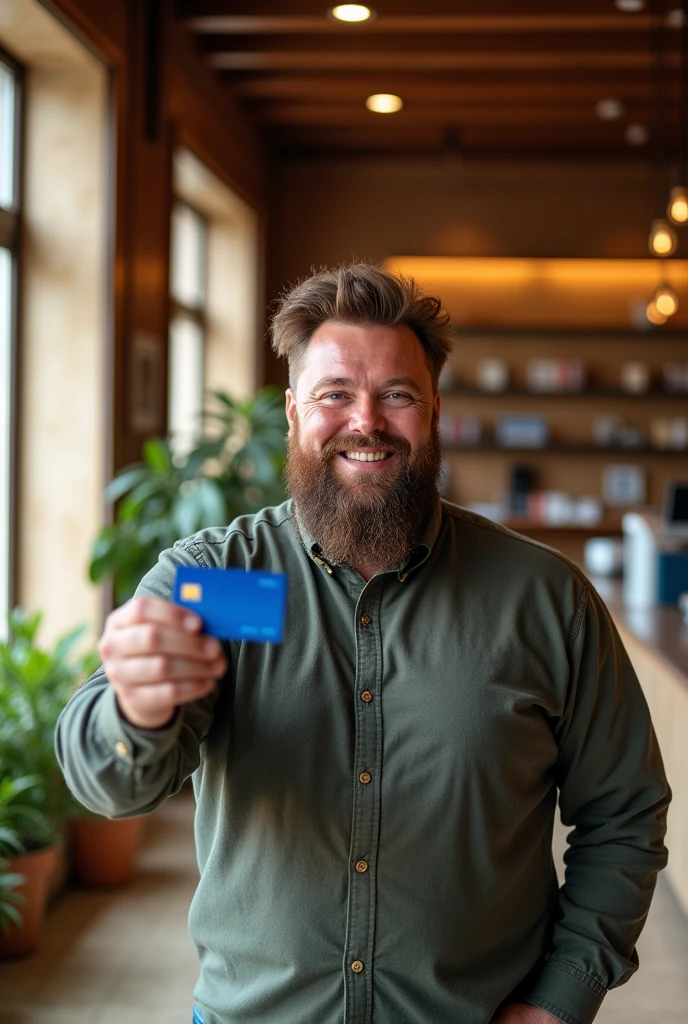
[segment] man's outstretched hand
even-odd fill
[[[560,1019],[533,1005],[526,1003],[514,1003],[501,1008],[493,1019],[491,1024],[561,1024]]]
[[[106,674],[116,692],[120,710],[134,726],[151,729],[162,727],[172,719],[178,705],[208,696],[227,669],[219,640],[201,634],[201,619],[184,608],[156,597],[135,597],[109,615],[98,648]]]

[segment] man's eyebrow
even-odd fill
[[[410,376],[405,376],[399,377],[390,378],[383,383],[383,388],[397,387],[401,386],[413,389],[419,392],[422,390],[419,384]]]
[[[351,378],[327,376],[320,379],[309,392],[310,395],[314,395],[323,388],[348,387],[353,385],[353,381]]]

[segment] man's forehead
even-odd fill
[[[300,373],[308,377],[309,384],[326,376],[332,385],[343,385],[372,377],[399,382],[403,380],[423,386],[429,373],[424,351],[414,332],[406,326],[350,325],[327,323],[317,329],[305,350]]]

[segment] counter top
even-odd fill
[[[618,627],[623,627],[649,648],[654,655],[661,661],[688,686],[688,626],[684,624],[683,619],[678,607],[666,605],[643,609],[632,609],[624,605],[622,598],[622,588],[620,580],[596,576],[586,573],[607,606]]]

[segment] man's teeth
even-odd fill
[[[385,452],[379,452],[371,453],[356,451],[350,451],[345,453],[345,455],[348,459],[352,459],[358,461],[380,461],[386,459],[389,453]]]

